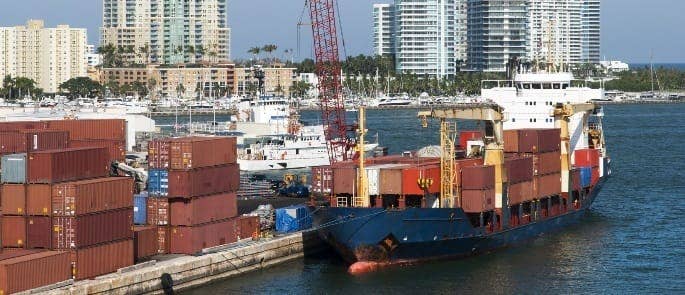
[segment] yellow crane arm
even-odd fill
[[[585,113],[586,115],[598,108],[597,105],[590,103],[586,103],[582,104],[558,104],[552,112],[552,115],[555,119],[555,127],[560,128],[561,150],[561,163],[562,185],[562,192],[568,193],[570,190],[570,179],[571,157],[570,138],[569,121],[572,116],[578,113]]]

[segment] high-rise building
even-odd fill
[[[530,0],[529,9],[529,41],[528,57],[531,61],[535,60],[541,62],[552,64],[557,66],[581,63],[582,54],[581,17],[581,12],[582,0]]]
[[[395,55],[395,50],[394,40],[395,36],[395,15],[394,6],[391,4],[373,4],[373,10],[374,30],[373,34],[374,54],[377,55]]]
[[[528,26],[529,0],[468,0],[467,38],[468,48],[467,62],[469,70],[480,71],[492,71],[501,72],[506,70],[506,65],[511,57],[527,57],[529,39]]]
[[[456,32],[455,13],[457,0],[395,0],[394,4],[395,12],[395,55],[396,71],[404,73],[411,73],[420,76],[445,77],[454,75],[457,69],[456,60]]]
[[[466,69],[474,71],[505,71],[507,62],[513,57],[535,61],[538,65],[553,64],[558,68],[563,65],[571,65],[589,62],[595,63],[599,62],[600,30],[600,0],[395,0],[393,4],[373,4],[374,26],[374,54],[392,54],[395,58],[397,72],[443,77],[452,75],[462,67],[461,61],[465,61]]]
[[[224,62],[230,60],[230,30],[227,23],[227,0],[104,0],[103,9],[103,21],[101,45],[112,44],[118,48],[126,62],[138,64],[153,63],[168,64],[198,62],[196,61]]]
[[[601,29],[600,20],[600,0],[583,0],[582,7],[582,62],[597,64],[600,60],[600,33]]]
[[[29,20],[26,26],[0,27],[0,77],[9,76],[30,78],[37,83],[37,87],[42,88],[45,93],[58,93],[60,84],[72,78],[87,76],[87,59],[86,55],[87,37],[86,29],[78,28],[71,28],[66,25],[59,25],[55,28],[45,28],[43,20]]]

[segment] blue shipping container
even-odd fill
[[[591,185],[592,175],[592,167],[580,167],[580,183],[583,188],[589,187]]]
[[[142,194],[138,194],[134,195],[134,224],[139,225],[146,224],[147,214],[147,200],[148,196],[147,192]]]
[[[312,219],[308,209],[305,205],[296,205],[292,206],[276,209],[276,219],[275,221],[276,231],[284,233],[297,231],[311,228],[312,224]]]
[[[168,193],[168,171],[161,169],[150,169],[148,177],[148,191],[151,195],[162,196],[166,196]]]

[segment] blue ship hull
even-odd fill
[[[512,227],[489,233],[482,228],[472,226],[463,210],[459,208],[414,208],[400,209],[325,207],[318,208],[312,212],[314,225],[318,228],[319,235],[350,263],[358,262],[403,263],[426,260],[463,257],[480,254],[526,241],[545,233],[561,229],[578,222],[585,214],[601,189],[606,177],[603,177],[591,190],[580,208],[569,210],[559,215],[543,218],[524,225]]]

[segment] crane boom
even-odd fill
[[[312,25],[314,48],[316,63],[316,72],[318,80],[319,97],[330,162],[332,164],[340,160],[347,160],[351,142],[347,135],[347,129],[341,79],[341,64],[339,58],[339,51],[335,11],[335,0],[309,0],[310,16]]]

